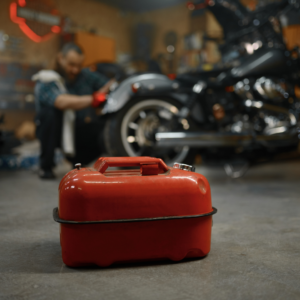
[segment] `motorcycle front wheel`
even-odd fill
[[[172,99],[133,99],[118,112],[111,116],[106,123],[104,131],[104,139],[106,148],[110,156],[148,156],[161,158],[170,166],[175,162],[190,164],[194,162],[196,150],[186,146],[181,146],[169,148],[157,148],[155,141],[155,133],[168,131],[186,131],[191,129],[193,125],[191,120],[178,118],[177,115],[182,106],[180,103]]]

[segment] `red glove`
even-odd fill
[[[104,93],[98,92],[94,92],[93,95],[92,107],[96,108],[105,103],[106,99],[106,94]]]

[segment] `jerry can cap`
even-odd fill
[[[176,162],[175,162],[173,166],[173,168],[178,169],[184,170],[187,171],[195,172],[195,167],[190,165],[180,163]]]

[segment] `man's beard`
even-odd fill
[[[56,61],[55,70],[60,76],[64,78],[67,83],[71,83],[75,81],[77,78],[77,76],[75,76],[72,78],[70,78],[58,61]]]

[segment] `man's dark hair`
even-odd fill
[[[69,52],[70,51],[74,51],[79,54],[82,55],[83,55],[83,51],[81,47],[78,45],[74,43],[68,43],[64,44],[60,52],[61,52],[63,56],[67,55]]]

